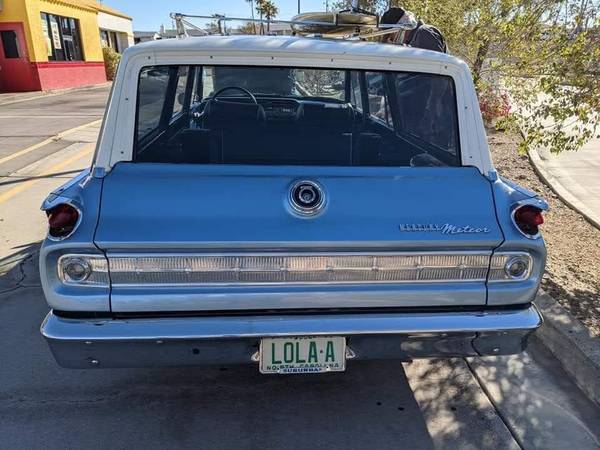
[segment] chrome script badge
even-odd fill
[[[439,232],[443,234],[470,234],[489,233],[490,229],[486,227],[473,227],[469,225],[458,226],[447,223],[445,224],[400,224],[398,229],[402,232]]]

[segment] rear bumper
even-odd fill
[[[512,354],[521,352],[525,348],[528,336],[542,324],[542,318],[534,305],[520,309],[468,312],[392,313],[295,315],[111,319],[78,319],[62,318],[50,312],[41,326],[41,332],[48,342],[56,360],[61,366],[71,368],[110,367],[147,367],[213,364],[220,365],[250,363],[259,346],[260,337],[323,335],[347,336],[347,344],[356,359],[390,359],[409,360],[415,358]]]

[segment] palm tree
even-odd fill
[[[259,13],[261,21],[264,18],[268,20],[275,18],[279,11],[278,7],[274,3],[272,0],[256,0],[256,11]],[[264,34],[264,30],[262,22],[261,23],[261,34]],[[270,23],[267,23],[267,30],[270,31]]]
[[[279,12],[279,10],[272,0],[267,0],[264,5],[265,9],[265,17],[269,20],[270,20],[274,19]],[[267,30],[270,31],[270,23],[267,23]]]

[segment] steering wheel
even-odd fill
[[[221,101],[217,98],[224,92],[230,90],[236,90],[241,92],[251,99],[252,103],[254,104],[258,104],[258,103],[255,96],[248,90],[244,88],[236,86],[230,86],[219,89],[217,92],[213,93],[212,99],[216,101]]]

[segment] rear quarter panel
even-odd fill
[[[103,254],[94,244],[94,234],[97,226],[100,204],[102,184],[102,179],[92,178],[87,170],[62,187],[58,189],[47,198],[42,207],[44,208],[63,198],[69,199],[82,213],[81,222],[75,231],[68,239],[57,241],[46,238],[43,243],[40,251],[39,264],[42,287],[48,304],[52,309],[72,311],[109,311],[109,288],[92,286],[77,287],[63,284],[58,277],[58,258],[65,253],[96,254]]]
[[[534,193],[526,190],[511,182],[498,178],[492,184],[498,221],[504,236],[503,242],[495,251],[525,251],[531,254],[533,261],[533,265],[530,278],[522,282],[504,282],[488,283],[488,305],[493,306],[528,303],[534,300],[544,273],[546,260],[546,248],[543,238],[530,239],[521,234],[516,228],[511,218],[511,213],[516,203],[525,199],[537,198]]]

